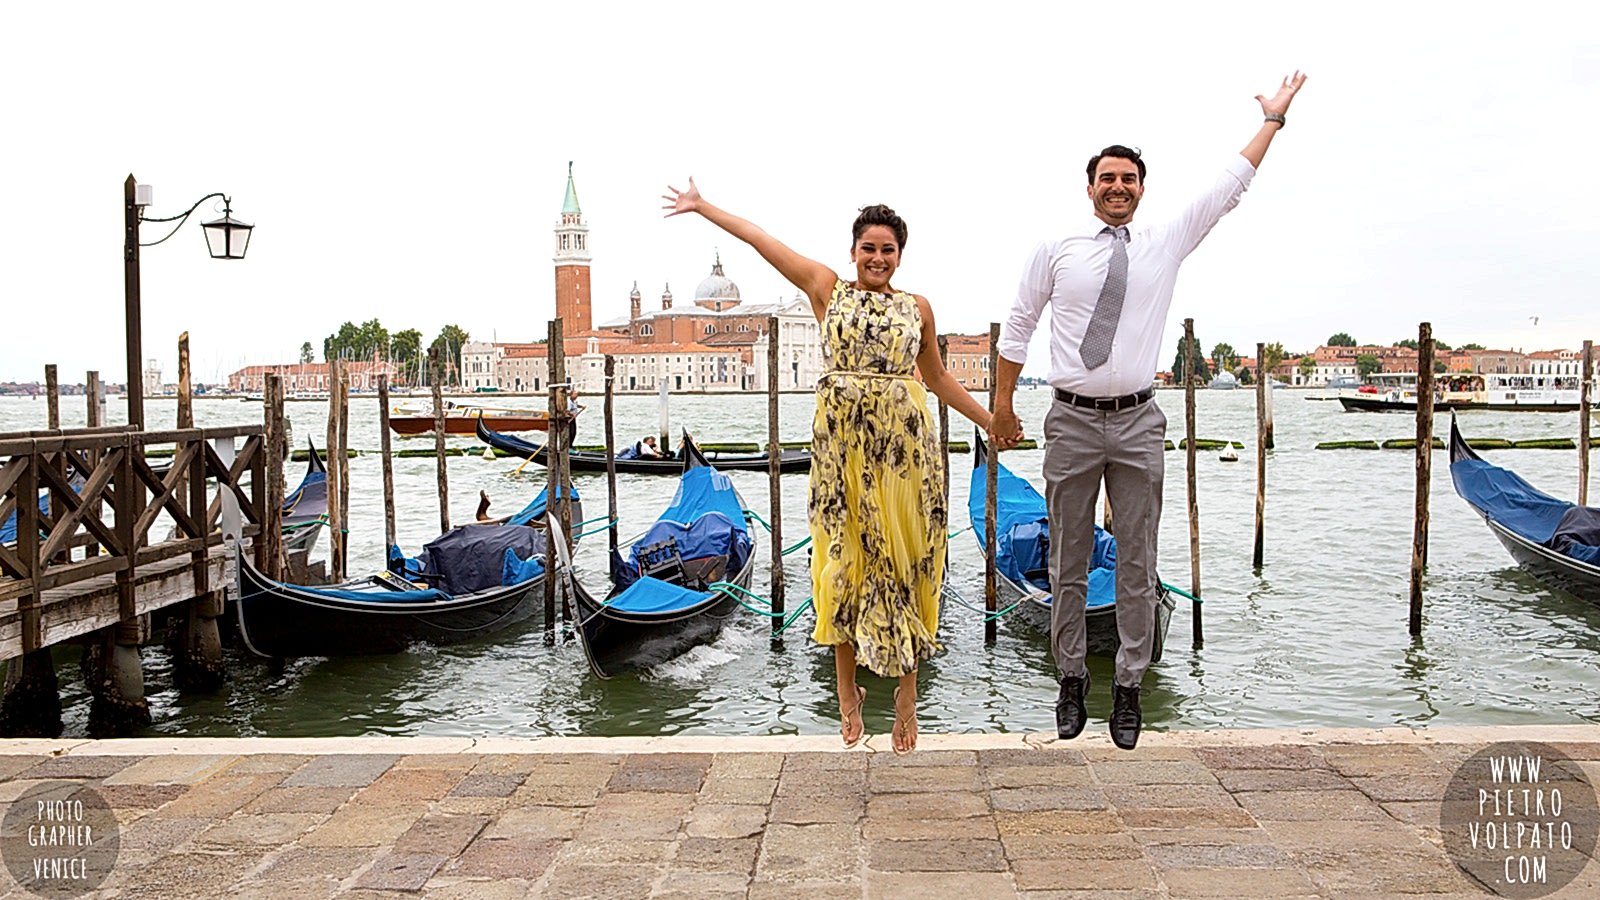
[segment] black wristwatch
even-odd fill
[[[1286,119],[1284,115],[1279,113],[1266,113],[1264,116],[1265,121],[1277,122],[1281,128],[1286,127]]]

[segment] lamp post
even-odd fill
[[[182,214],[163,218],[147,218],[143,211],[152,201],[152,186],[142,185],[130,174],[125,182],[125,310],[127,373],[126,397],[129,423],[142,430],[145,424],[143,406],[140,271],[140,247],[157,245],[170,238],[203,202],[220,197],[225,205],[222,218],[202,224],[211,257],[217,259],[243,259],[253,226],[232,218],[230,200],[223,193],[211,193],[201,198]],[[165,237],[147,244],[140,244],[140,226],[143,221],[178,223]]]

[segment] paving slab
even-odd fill
[[[1439,818],[1445,787],[1458,766],[1491,743],[1538,741],[1573,758],[1562,777],[1600,779],[1600,725],[1538,727],[1151,732],[1129,753],[1096,733],[1065,743],[1045,734],[922,735],[917,753],[897,758],[872,742],[847,752],[825,737],[715,738],[435,739],[0,741],[0,807],[40,784],[79,784],[96,790],[114,811],[122,850],[98,897],[350,899],[546,897],[730,898],[1072,897],[1480,896],[1443,848]],[[1600,864],[1580,859],[1588,867],[1556,897],[1600,894]],[[0,896],[26,896],[6,875]]]

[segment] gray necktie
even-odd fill
[[[1112,255],[1104,283],[1080,347],[1080,356],[1087,369],[1094,370],[1108,360],[1114,336],[1116,332],[1126,290],[1128,261],[1125,246],[1128,236],[1128,228],[1107,226],[1100,234],[1110,234],[1112,238]]]

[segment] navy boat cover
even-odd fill
[[[1049,519],[1046,501],[1032,485],[1001,464],[996,471],[996,568],[1003,576],[1017,585],[1030,585],[1047,592],[1051,591],[1048,576]],[[1091,608],[1115,604],[1115,584],[1116,546],[1114,536],[1094,525],[1095,538],[1090,564],[1087,606]],[[969,518],[981,549],[985,549],[986,466],[976,466],[971,477],[969,493]]]
[[[729,559],[724,571],[730,576],[743,569],[753,546],[744,518],[742,501],[728,477],[712,468],[700,466],[689,469],[681,477],[673,501],[644,535],[632,545],[627,563],[620,566],[613,560],[613,581],[617,588],[625,588],[638,578],[640,571],[637,555],[642,548],[671,538],[675,542],[679,556],[685,560],[725,556]]]
[[[1600,509],[1584,507],[1552,497],[1540,491],[1514,473],[1479,459],[1457,459],[1450,466],[1451,476],[1458,494],[1496,523],[1532,542],[1593,565],[1600,565]]]

